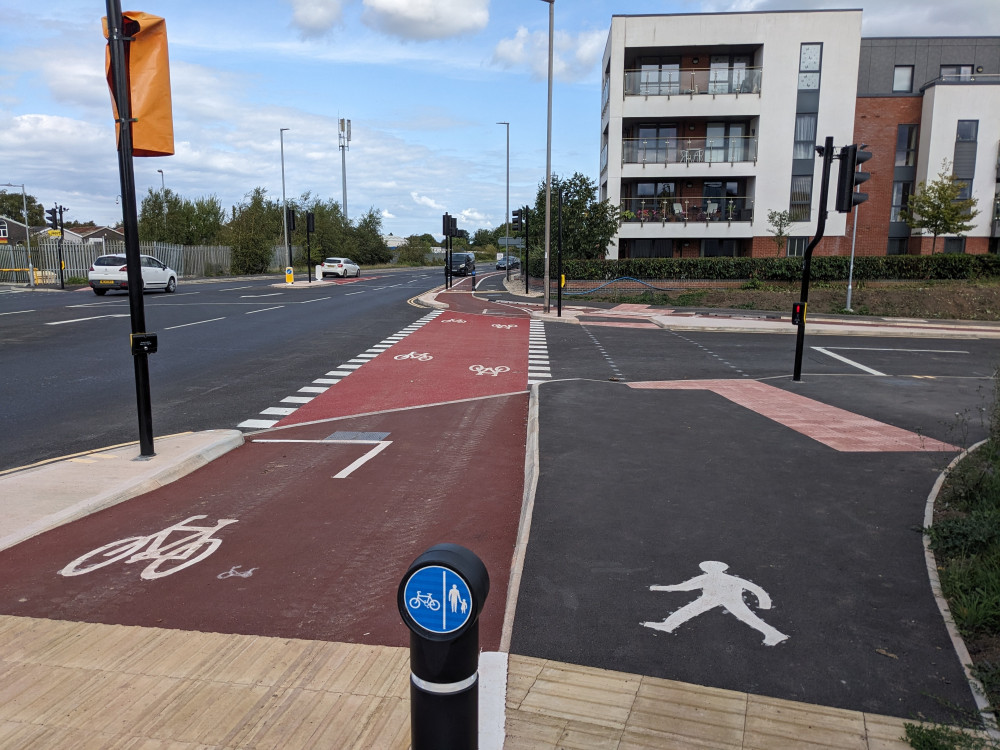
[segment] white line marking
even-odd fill
[[[317,394],[324,393],[330,388],[319,386],[307,386],[299,389],[298,388],[298,392],[303,393],[315,393]]]
[[[262,294],[250,295],[241,295],[241,298],[258,298],[274,296],[280,296],[284,293],[278,292],[273,293]]]
[[[341,381],[339,379],[327,378],[322,378],[318,379],[314,379],[313,383],[319,385],[332,385]]]
[[[261,415],[289,416],[296,411],[298,407],[271,407],[261,411]]]
[[[301,301],[300,304],[305,304],[317,301],[332,299],[332,297],[323,297],[321,298],[317,298],[309,300]]]
[[[361,294],[365,292],[363,291],[358,291],[356,292],[347,293],[343,296],[351,296]]]
[[[880,351],[885,352],[925,353],[969,354],[969,351],[953,350],[938,350],[916,349],[877,348],[857,347],[826,347],[827,349],[834,350]]]
[[[23,310],[21,311],[14,311],[10,312],[0,313],[0,315],[7,315],[20,314],[36,312],[35,310]]]
[[[886,376],[886,374],[860,364],[840,355],[827,350],[822,347],[811,347],[813,350],[818,351],[859,369],[873,375],[880,376]]]
[[[326,375],[334,377],[345,377],[351,374],[354,371],[346,370],[335,370],[326,373]]]
[[[116,318],[129,317],[128,313],[123,314],[113,314],[96,316],[79,319],[75,319],[63,321],[51,322],[45,324],[47,325],[60,325],[70,323],[80,322],[104,318]]]
[[[316,397],[292,396],[281,399],[281,403],[292,403],[303,404],[311,402]]]
[[[205,323],[212,322],[220,321],[225,319],[225,317],[218,318],[184,324],[179,325],[165,328],[162,330],[171,330],[184,327],[198,325]]]
[[[252,285],[247,285],[249,286],[244,286],[232,288],[219,289],[218,291],[233,291],[245,289],[254,288]]]
[[[272,427],[277,424],[278,420],[271,420],[249,419],[237,425],[238,428],[252,428],[250,429],[267,428]]]
[[[274,307],[261,309],[259,310],[249,311],[243,314],[253,314],[261,312],[281,309],[285,306],[283,305]]]
[[[358,459],[333,477],[338,479],[348,477],[352,472],[377,455],[390,445],[392,444],[392,441],[380,441],[380,443],[374,447],[363,456]]]

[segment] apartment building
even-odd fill
[[[969,235],[937,241],[950,252],[995,252],[1000,224],[996,219],[1000,114],[1000,39],[862,39],[862,10],[824,11],[614,16],[604,56],[601,104],[601,196],[620,206],[624,220],[608,257],[684,257],[801,255],[817,226],[822,163],[815,150],[830,135],[836,146],[867,142],[874,156],[864,167],[873,177],[866,187],[871,199],[856,210],[857,219],[830,210],[819,254],[930,252],[930,238],[912,237],[897,213],[921,180],[935,180],[945,158],[978,200],[981,213]],[[792,221],[784,248],[778,249],[768,213],[788,211]],[[835,159],[831,173],[831,205],[839,164]]]

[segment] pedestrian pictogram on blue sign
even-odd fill
[[[404,600],[406,611],[416,624],[428,632],[439,634],[444,634],[454,632],[466,624],[472,615],[472,601],[470,589],[465,580],[454,571],[442,566],[431,565],[416,570],[406,582],[404,589]]]

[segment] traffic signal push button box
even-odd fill
[[[131,351],[133,355],[157,353],[157,335],[154,333],[135,333],[130,335]]]

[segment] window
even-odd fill
[[[916,165],[916,157],[919,129],[918,125],[899,125],[897,131],[897,137],[895,161],[895,166],[899,167],[903,166],[912,167]]]
[[[974,142],[977,140],[978,128],[978,120],[959,120],[957,126],[957,133],[956,140],[960,142]]]
[[[943,252],[947,254],[963,254],[965,251],[965,237],[950,237],[944,239],[944,248]]]
[[[800,113],[796,115],[795,134],[793,153],[793,159],[813,159],[816,142],[816,131],[817,115],[813,113]]]
[[[897,181],[893,183],[892,203],[891,208],[890,222],[900,222],[905,220],[899,213],[908,205],[908,202],[914,190],[914,186],[912,182],[904,181]]]
[[[940,78],[948,80],[954,80],[967,81],[972,79],[972,65],[942,65],[940,68]]]
[[[800,237],[788,237],[786,241],[786,253],[788,257],[803,257],[808,244],[809,238],[805,236]]]
[[[820,68],[822,44],[802,44],[800,48],[800,61],[798,90],[819,90]]]
[[[812,175],[808,176],[792,176],[789,213],[792,221],[809,221],[811,213]]]
[[[887,255],[907,255],[909,251],[909,238],[889,238],[887,246]]]
[[[0,220],[0,239],[7,240],[8,236],[8,231],[7,224],[5,220]]]
[[[913,66],[906,65],[894,66],[892,93],[912,93],[913,87]]]

